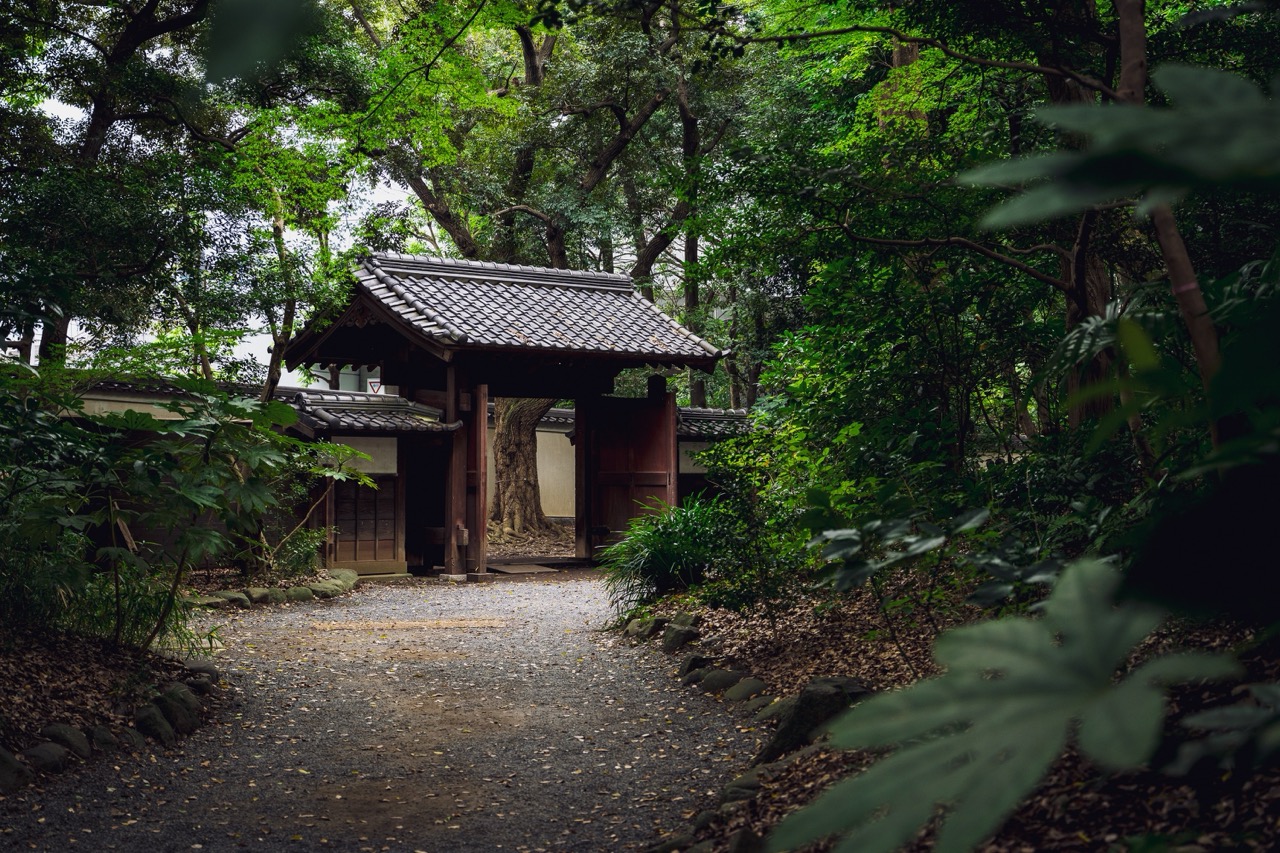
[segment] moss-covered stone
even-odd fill
[[[871,693],[860,682],[852,678],[830,677],[815,679],[805,686],[791,704],[778,717],[778,726],[769,742],[765,744],[752,764],[759,764],[772,761],[807,744],[817,728],[848,707]]]
[[[748,700],[763,692],[768,687],[762,680],[752,677],[746,677],[725,691],[724,698],[728,701],[739,702]]]
[[[122,748],[129,750],[131,752],[140,752],[146,749],[146,741],[144,736],[138,729],[126,727],[120,730],[117,736]]]
[[[176,742],[177,736],[174,730],[159,707],[155,704],[142,705],[136,712],[134,721],[136,729],[144,735],[159,742],[165,746],[171,746]]]
[[[327,571],[333,579],[339,582],[348,590],[353,589],[359,581],[359,574],[355,570],[347,569],[332,568]]]
[[[703,691],[711,693],[719,693],[735,685],[745,677],[743,673],[727,670],[715,669],[706,673],[700,681],[699,686]]]
[[[626,636],[641,639],[649,639],[664,630],[669,620],[663,617],[643,616],[630,621],[625,630]]]
[[[30,768],[17,760],[15,756],[0,747],[0,794],[8,795],[13,793],[31,782],[34,776]]]
[[[230,602],[223,598],[215,595],[188,596],[183,599],[184,603],[192,607],[196,607],[208,609],[225,609],[230,606]]]
[[[308,584],[307,588],[311,590],[317,598],[326,599],[335,597],[346,590],[338,581],[330,580]]]
[[[673,653],[699,637],[699,632],[696,628],[685,626],[672,625],[666,627],[663,634],[662,646],[663,652]]]
[[[271,588],[255,587],[249,587],[243,591],[247,598],[254,604],[267,604],[270,600]]]
[[[22,752],[22,756],[32,768],[40,772],[53,773],[61,772],[67,768],[71,762],[71,751],[57,743],[45,742],[36,745]]]
[[[173,683],[163,691],[164,695],[182,704],[189,712],[198,716],[202,710],[202,703],[198,696],[186,685],[182,683]]]
[[[198,728],[199,722],[198,716],[187,709],[185,705],[176,699],[166,694],[162,694],[152,699],[152,704],[158,708],[175,732],[185,735],[191,734]]]
[[[714,670],[709,667],[704,667],[691,670],[682,677],[681,681],[685,686],[698,684],[707,674]]]
[[[220,671],[216,665],[212,661],[202,658],[197,658],[184,661],[184,666],[187,672],[198,675],[204,675],[214,682],[220,681],[221,676]]]
[[[776,699],[771,695],[761,695],[743,702],[741,707],[743,711],[754,716],[764,709],[775,703]]]
[[[92,753],[89,741],[85,734],[80,730],[71,725],[58,723],[45,726],[39,733],[42,737],[67,749],[82,759],[88,759]]]
[[[305,602],[315,600],[315,595],[314,591],[307,587],[291,587],[286,590],[286,599],[291,602]]]
[[[701,620],[701,615],[696,613],[680,612],[671,617],[670,624],[675,626],[688,628],[697,627]]]
[[[117,751],[120,747],[120,741],[112,731],[107,726],[101,725],[97,725],[90,730],[89,738],[93,747],[97,750],[104,753],[112,753]]]
[[[762,723],[777,719],[787,711],[796,701],[796,697],[792,696],[778,699],[758,711],[753,718],[755,722]]]

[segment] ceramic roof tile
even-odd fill
[[[441,422],[439,409],[422,405],[397,396],[359,392],[316,389],[288,389],[293,393],[286,400],[283,395],[276,395],[292,405],[298,412],[301,419],[314,429],[332,432],[367,432],[390,433],[417,432],[446,432],[456,430],[461,424],[446,424]]]
[[[356,272],[359,283],[369,294],[422,333],[447,345],[523,349],[550,349],[652,358],[654,362],[686,363],[713,360],[724,354],[660,311],[635,292],[627,276],[380,253],[364,260]]]
[[[751,430],[751,423],[746,409],[724,409],[679,407],[677,415],[677,433],[680,438],[707,440],[726,438],[746,434]]]

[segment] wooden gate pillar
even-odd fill
[[[465,527],[468,533],[465,551],[465,568],[468,575],[484,575],[487,571],[487,534],[488,512],[487,492],[488,456],[487,428],[488,414],[488,384],[480,384],[473,387],[470,397],[470,419],[467,426],[468,438],[468,466],[466,489]]]
[[[590,559],[594,556],[589,527],[593,524],[591,513],[593,504],[591,495],[594,473],[591,469],[590,445],[593,426],[591,410],[598,398],[576,398],[574,410],[575,414],[573,439],[575,452],[575,556],[579,559]]]
[[[461,390],[456,367],[450,363],[446,369],[445,418],[447,422],[455,422],[460,419],[464,420],[463,428],[452,432],[445,487],[444,540],[444,553],[443,558],[445,573],[452,575],[463,575],[465,571],[465,542],[468,537],[467,528],[467,473],[469,426],[461,405]]]

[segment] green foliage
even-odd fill
[[[50,370],[49,377],[11,371],[0,389],[0,611],[7,624],[70,629],[142,647],[154,641],[188,641],[178,594],[192,567],[230,555],[239,542],[264,542],[262,519],[290,496],[278,486],[282,473],[291,468],[316,476],[350,476],[340,463],[355,451],[335,456],[333,446],[318,448],[282,436],[276,431],[296,418],[290,406],[227,396],[206,382],[171,379],[167,418],[134,411],[90,417],[83,412],[75,388],[58,384],[75,376]],[[274,546],[295,569],[317,536],[300,532],[301,524]],[[331,470],[317,460],[338,460],[338,467]]]
[[[1086,562],[1068,568],[1038,617],[1007,618],[952,630],[937,640],[934,655],[946,674],[863,702],[832,725],[833,744],[848,748],[896,747],[894,754],[830,790],[811,806],[784,820],[771,840],[771,850],[789,849],[830,834],[846,834],[839,850],[892,851],[905,842],[944,807],[937,845],[939,851],[963,851],[983,841],[1033,788],[1072,737],[1084,753],[1107,768],[1124,769],[1142,766],[1156,750],[1165,714],[1164,685],[1232,677],[1240,669],[1228,656],[1192,652],[1155,658],[1114,679],[1136,645],[1162,622],[1158,610],[1134,603],[1114,609],[1111,603],[1120,575],[1106,563]]]
[[[845,521],[832,509],[829,496],[815,489],[808,495],[812,508],[801,518],[801,523],[816,534],[811,544],[821,547],[821,555],[831,568],[830,583],[841,592],[860,586],[890,567],[906,568],[946,545],[949,537],[978,528],[991,516],[989,510],[982,508],[968,511],[954,519],[946,530],[927,522],[905,518],[868,520],[850,528],[840,523]]]
[[[1175,200],[1193,188],[1238,182],[1252,187],[1280,177],[1280,105],[1266,97],[1257,84],[1235,73],[1217,69],[1171,64],[1155,69],[1151,78],[1177,109],[1169,109],[1116,104],[1060,106],[1038,110],[1036,118],[1059,129],[1087,135],[1092,145],[1084,152],[1062,152],[987,166],[960,175],[960,181],[975,185],[1010,185],[1048,179],[1048,185],[1034,188],[991,212],[984,221],[989,228],[1002,228],[1078,212],[1122,198],[1144,196],[1143,208]]]
[[[1266,683],[1248,685],[1249,699],[1233,705],[1216,707],[1185,717],[1180,723],[1186,729],[1207,733],[1205,737],[1181,743],[1175,760],[1166,770],[1175,775],[1184,775],[1190,772],[1201,762],[1208,762],[1223,768],[1248,770],[1272,762],[1280,750],[1280,684]]]
[[[713,464],[711,476],[721,490],[712,496],[693,495],[676,508],[655,502],[647,512],[632,519],[624,538],[604,550],[605,579],[615,606],[625,612],[673,593],[688,592],[705,605],[741,611],[760,607],[770,614],[789,601],[811,575],[812,561],[806,556],[801,538],[761,508],[768,500],[743,479],[730,479],[729,470]]]
[[[656,500],[644,508],[648,511],[631,519],[623,539],[604,549],[602,565],[611,599],[619,610],[624,612],[674,592],[682,592],[714,575],[716,563],[724,552],[722,547],[730,521],[723,503],[690,496],[679,506],[670,506]]]

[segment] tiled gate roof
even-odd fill
[[[679,407],[677,411],[677,434],[682,439],[713,440],[748,434],[751,429],[751,423],[746,409],[727,409]]]
[[[460,428],[460,423],[445,424],[441,420],[441,411],[397,396],[361,392],[290,388],[280,390],[275,397],[293,406],[303,424],[316,431],[386,433],[427,432],[448,432]]]
[[[711,364],[724,353],[686,329],[635,292],[629,277],[619,275],[381,253],[365,259],[355,271],[359,287],[419,332],[444,345],[467,348],[536,350],[607,354],[642,358],[653,363]]]

